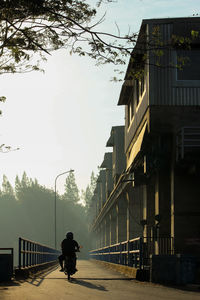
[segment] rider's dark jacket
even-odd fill
[[[61,244],[62,252],[63,255],[66,256],[76,256],[75,252],[78,251],[79,251],[79,246],[77,242],[75,240],[66,238],[66,239],[63,240]]]

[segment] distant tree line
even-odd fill
[[[4,174],[3,179],[2,186],[0,190],[0,235],[1,247],[14,247],[17,254],[18,246],[18,240],[19,236],[54,247],[54,220],[55,212],[54,208],[55,198],[54,190],[41,185],[38,183],[37,179],[29,178],[25,172],[24,172],[21,179],[16,175],[15,184],[14,188]],[[57,245],[59,246],[67,231],[73,231],[75,238],[83,248],[79,256],[80,257],[86,257],[90,248],[90,239],[87,218],[87,212],[95,179],[94,172],[91,176],[91,182],[81,196],[75,181],[74,173],[69,173],[65,183],[65,190],[63,195],[57,194]]]

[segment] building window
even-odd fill
[[[129,100],[128,107],[128,126],[129,126],[134,116],[134,87],[133,89]]]
[[[128,106],[128,127],[130,125],[131,115],[131,106],[129,101]]]
[[[140,97],[139,84],[139,80],[137,79],[135,80],[136,94],[136,103],[138,106]]]
[[[144,91],[144,75],[142,75],[140,82],[140,96],[142,96]]]
[[[200,80],[200,49],[194,48],[190,50],[178,50],[177,53],[177,64],[181,64],[180,63],[183,58],[185,60],[185,64],[183,66],[182,70],[178,69],[177,70],[177,80]]]

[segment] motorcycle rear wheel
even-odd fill
[[[73,269],[74,269],[74,265],[72,260],[71,257],[65,257],[64,270],[64,272],[67,276],[69,282],[71,278],[70,276],[74,274]]]

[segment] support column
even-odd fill
[[[112,213],[110,210],[109,215],[109,245],[111,245],[112,230]]]
[[[110,242],[111,246],[112,244],[116,244],[117,242],[117,207],[118,206],[114,205],[111,210],[110,213]]]
[[[134,187],[130,189],[129,190],[127,194],[128,204],[128,208],[129,228],[129,239],[131,239],[144,236],[143,235],[143,227],[140,222],[143,218],[143,192],[142,187]]]
[[[171,177],[170,175],[171,183],[171,237],[173,238],[175,237],[174,222],[174,210],[175,212],[174,205],[174,169],[172,166],[171,171]],[[171,250],[175,251],[174,250],[174,245],[171,245]]]
[[[145,225],[144,223],[143,233],[143,237],[147,237],[147,186],[145,185],[142,186],[143,196],[143,210],[142,212],[143,218],[142,218],[144,222],[146,221]]]
[[[130,240],[130,201],[128,193],[126,193],[127,208],[127,228],[126,232],[127,230],[127,235],[126,239],[129,240]]]
[[[103,247],[107,246],[107,224],[108,224],[107,220],[107,216],[106,215],[104,222],[104,246]]]
[[[128,240],[127,239],[127,202],[125,197],[119,197],[117,203],[117,243]]]
[[[104,247],[103,246],[104,235],[103,232],[103,225],[101,222],[100,227],[100,248]]]
[[[106,246],[109,246],[110,244],[110,214],[109,212],[106,216]]]
[[[99,225],[97,229],[96,245],[96,249],[100,248],[101,246],[101,233]]]
[[[102,234],[102,247],[105,247],[106,245],[106,220],[105,218],[102,222],[103,233]]]
[[[159,216],[159,176],[160,175],[156,174],[155,187],[155,216]],[[155,220],[154,231],[155,231],[154,235],[155,241],[155,254],[158,255],[159,253],[159,249],[158,236],[159,238],[158,229],[159,231],[158,227],[159,225],[157,220]]]
[[[98,237],[98,233],[97,228],[93,233],[92,231],[90,235],[92,239],[92,241],[91,248],[92,246],[91,250],[97,249],[98,245],[97,246]]]
[[[138,229],[138,225],[140,221],[140,204],[138,207],[138,203],[140,203],[140,199],[136,198],[134,194],[134,189],[132,188],[126,193],[127,203],[127,240],[130,240],[137,237],[141,235],[141,230],[137,230],[142,228],[141,227],[140,225]]]

